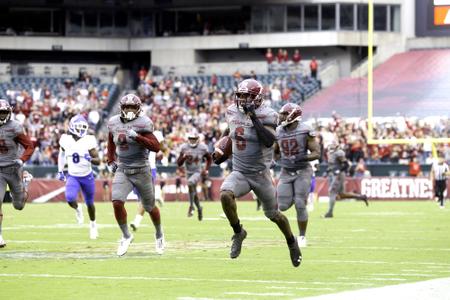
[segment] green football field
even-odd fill
[[[368,208],[358,202],[339,202],[336,206],[334,219],[323,219],[319,216],[327,209],[326,203],[317,205],[311,215],[308,231],[308,247],[303,250],[303,264],[298,268],[292,268],[285,240],[274,224],[267,220],[253,202],[238,202],[238,208],[242,223],[248,232],[240,258],[233,260],[229,259],[229,249],[232,232],[226,220],[220,217],[221,207],[218,202],[204,204],[205,219],[201,222],[186,217],[187,203],[166,203],[161,209],[167,244],[166,252],[161,256],[155,254],[153,232],[149,218],[145,218],[142,226],[135,234],[135,240],[125,257],[118,258],[115,254],[120,233],[115,223],[111,204],[97,204],[100,239],[92,241],[88,239],[88,225],[77,225],[73,211],[65,203],[47,204],[28,204],[24,211],[15,211],[10,204],[4,204],[3,236],[8,246],[0,250],[0,299],[242,299],[288,299],[446,277],[450,277],[450,208],[441,210],[435,202],[423,202],[372,202]],[[127,203],[129,221],[134,217],[136,203]],[[294,232],[298,234],[294,213],[292,209],[288,213]]]

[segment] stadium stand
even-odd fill
[[[397,114],[420,117],[448,115],[448,101],[450,90],[448,79],[450,75],[450,50],[444,49],[440,50],[429,50],[411,51],[395,55],[374,70],[374,116],[393,116]],[[339,114],[346,117],[357,117],[367,115],[367,78],[361,78],[351,79],[345,78],[340,80],[334,85],[318,94],[304,104],[305,115],[309,117],[325,117],[329,116],[331,106]]]

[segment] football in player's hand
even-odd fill
[[[225,136],[220,139],[220,140],[216,142],[215,146],[214,155],[221,158],[226,159],[230,157],[232,153],[232,141],[230,137],[229,136]]]

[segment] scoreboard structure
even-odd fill
[[[420,37],[429,36],[450,36],[450,0],[416,0],[416,36]]]

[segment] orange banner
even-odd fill
[[[435,6],[434,9],[434,25],[439,26],[446,26],[450,25],[450,6]]]

